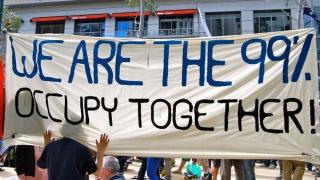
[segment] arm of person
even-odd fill
[[[40,157],[37,161],[37,163],[36,163],[38,167],[42,169],[46,169],[47,167],[47,148],[46,148],[48,144],[52,141],[52,137],[53,133],[49,130],[46,130],[43,135],[44,141],[44,149],[40,156]]]
[[[98,177],[102,176],[101,175],[101,171],[103,166],[103,160],[104,154],[108,146],[109,142],[108,136],[105,134],[101,134],[99,143],[96,139],[97,155],[97,169],[93,174]]]
[[[39,168],[43,169],[47,169],[47,148],[44,148],[43,152],[41,153],[40,157],[37,161],[36,163]]]

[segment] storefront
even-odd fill
[[[115,37],[132,37],[136,36],[138,29],[140,21],[140,16],[139,12],[129,12],[125,13],[114,13],[113,12],[112,17],[115,18]],[[148,26],[148,17],[150,14],[150,12],[145,12],[144,27],[144,36],[147,36]]]
[[[106,13],[101,14],[83,15],[71,16],[71,19],[75,21],[74,32],[75,35],[91,36],[102,37],[104,36],[105,30],[105,19],[109,17],[111,17]]]
[[[195,9],[190,9],[186,10],[177,10],[157,11],[156,13],[159,17],[159,36],[178,36],[193,35],[194,29],[194,16],[198,11]]]

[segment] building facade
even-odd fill
[[[297,29],[300,21],[298,17],[299,12],[299,7],[295,0],[206,0],[154,0],[153,8],[145,11],[144,36],[148,38],[189,37],[193,37],[206,36],[205,29],[205,23],[212,36],[232,35]],[[5,0],[5,5],[7,5],[18,15],[22,18],[23,24],[19,32],[24,33],[38,34],[47,33],[60,33],[91,36],[118,37],[136,37],[140,16],[139,18],[138,7],[129,7],[124,0],[23,0]]]

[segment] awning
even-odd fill
[[[135,17],[140,16],[140,12],[127,12],[123,13],[112,13],[112,17],[118,18],[121,17]],[[149,16],[151,14],[150,11],[146,11],[144,14],[145,16]]]
[[[163,15],[190,15],[195,14],[199,11],[196,9],[185,9],[183,10],[168,10],[160,11],[156,11],[156,15],[160,16]]]
[[[67,16],[54,16],[50,17],[39,17],[33,18],[29,21],[34,22],[52,22],[59,21],[63,21],[67,19]]]
[[[104,19],[110,17],[110,15],[106,13],[101,13],[103,14],[96,14],[80,15],[75,15],[71,16],[71,19],[76,20],[81,20],[85,19],[83,20],[90,19]]]

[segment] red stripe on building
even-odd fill
[[[31,22],[52,22],[59,21],[63,21],[67,19],[67,16],[54,16],[50,17],[39,17],[33,18],[32,17]]]
[[[156,15],[160,16],[163,15],[189,15],[198,13],[198,10],[196,9],[186,9],[184,10],[170,10],[158,11],[157,10]]]
[[[71,16],[71,19],[75,20],[79,20],[86,19],[84,20],[89,19],[87,20],[92,19],[102,19],[109,18],[110,16],[109,14],[105,13],[101,14],[95,14],[81,15],[77,15]]]
[[[138,12],[127,12],[123,13],[112,13],[112,17],[116,17],[114,18],[121,17],[135,17],[140,16],[140,13]],[[145,14],[145,16],[149,16],[151,13],[150,11],[146,11]]]

